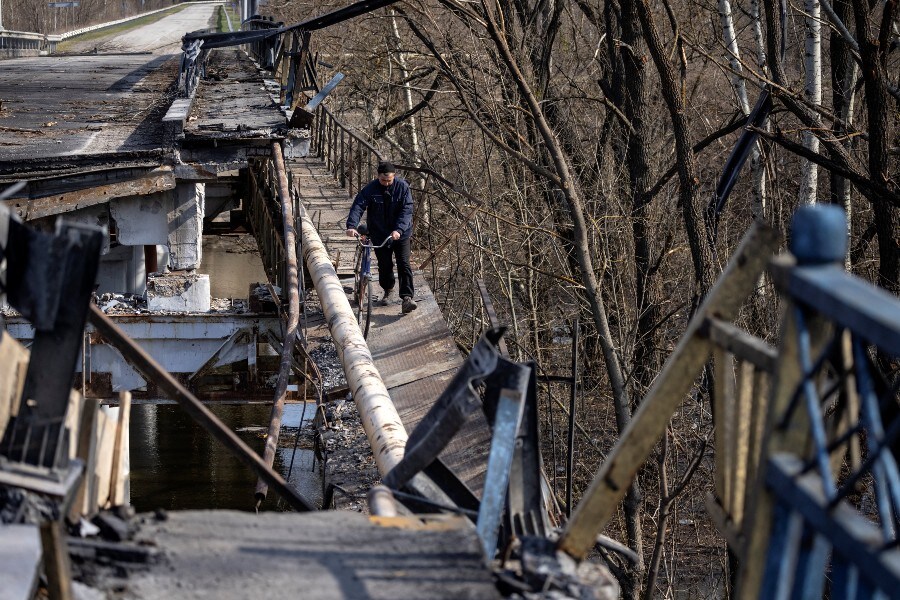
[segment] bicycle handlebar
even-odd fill
[[[358,245],[363,248],[375,249],[382,248],[391,243],[393,240],[389,235],[380,245],[368,244],[364,244],[361,240],[364,236],[358,233],[357,232],[356,237]]]

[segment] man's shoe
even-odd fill
[[[417,309],[417,305],[415,301],[410,297],[403,297],[402,302],[402,313],[407,314]]]
[[[393,294],[393,289],[385,290],[383,295],[381,299],[377,302],[378,306],[388,306],[395,302],[397,298]]]

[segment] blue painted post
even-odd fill
[[[795,256],[798,265],[805,266],[834,263],[843,263],[848,250],[848,239],[846,215],[843,209],[837,205],[817,204],[803,206],[797,209],[792,217],[791,230],[790,251]]]

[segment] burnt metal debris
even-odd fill
[[[290,51],[294,57],[300,58],[296,62],[303,70],[306,66],[310,33],[393,4],[398,0],[363,0],[354,4],[296,24],[286,25],[255,15],[245,21],[249,30],[232,32],[194,32],[186,34],[182,39],[183,54],[179,82],[181,96],[187,98],[193,94],[198,80],[205,71],[205,60],[210,49],[238,46],[248,44],[254,47],[254,54],[258,55],[266,68],[273,68],[276,62],[275,57],[282,52],[285,34],[296,33],[302,42]],[[288,105],[296,110],[295,84],[298,83],[293,67],[287,91]],[[341,79],[336,78],[318,92],[321,98],[306,110],[312,111]],[[302,112],[291,123],[292,127],[308,126],[312,119]]]
[[[68,465],[67,440],[64,424],[75,367],[82,341],[82,335],[99,262],[100,251],[106,231],[95,226],[58,222],[55,234],[42,233],[26,226],[0,206],[0,220],[5,220],[8,233],[1,253],[6,265],[5,291],[9,304],[34,324],[36,330],[22,396],[23,400],[18,416],[12,418],[0,446],[0,453],[7,459],[45,469],[66,469]]]
[[[505,328],[494,328],[484,334],[439,398],[409,437],[404,457],[384,478],[384,484],[390,489],[407,492],[416,491],[409,485],[416,474],[425,473],[466,514],[477,511],[476,523],[487,558],[493,557],[499,547],[522,535],[547,535],[550,518],[545,509],[547,499],[542,497],[542,480],[537,422],[537,397],[534,364],[515,362],[501,356],[498,346]],[[482,409],[493,431],[484,492],[480,501],[441,461],[439,456],[473,413]]]

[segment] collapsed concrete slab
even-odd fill
[[[149,311],[184,312],[209,312],[211,304],[209,274],[183,274],[169,273],[150,275],[147,280],[147,302]]]

